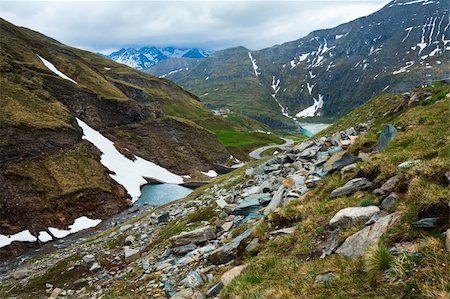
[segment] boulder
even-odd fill
[[[335,230],[333,231],[332,231],[323,245],[322,255],[319,257],[322,259],[329,255],[337,248],[338,244],[338,240],[339,230]]]
[[[240,275],[242,271],[246,268],[246,265],[239,265],[241,266],[236,266],[224,273],[221,277],[221,282],[222,282],[224,286],[228,285],[233,279]]]
[[[389,142],[396,136],[397,132],[396,128],[391,124],[387,124],[383,129],[378,139],[377,144],[375,148],[376,151],[380,151],[386,148]]]
[[[381,204],[382,207],[387,210],[389,209],[395,204],[399,197],[395,192],[391,192],[386,198],[384,198]]]
[[[336,213],[334,217],[329,221],[329,225],[333,228],[344,228],[350,224],[354,224],[352,225],[363,223],[370,219],[372,215],[377,213],[381,210],[375,206],[368,206],[366,207],[351,207],[342,209]]]
[[[245,240],[249,238],[253,231],[255,227],[250,227],[245,231],[230,242],[220,247],[215,250],[209,255],[209,259],[214,265],[218,265],[227,263],[235,258],[235,251]]]
[[[349,165],[353,164],[358,161],[361,161],[361,158],[354,156],[346,152],[341,156],[341,157],[333,162],[332,161],[331,168],[328,170],[329,169],[324,169],[326,170],[330,172],[337,170],[340,170]]]
[[[255,250],[259,243],[259,239],[257,238],[254,239],[246,246],[245,251],[248,252]]]
[[[430,217],[428,218],[424,218],[412,223],[413,226],[417,228],[433,228],[438,226],[439,218],[440,217]]]
[[[220,227],[226,232],[228,232],[231,228],[233,226],[233,222],[231,221],[227,222],[226,222]]]
[[[282,201],[284,196],[285,188],[284,186],[281,186],[275,193],[272,199],[264,211],[264,215],[267,215],[281,205]]]
[[[422,161],[420,160],[409,160],[402,163],[397,166],[397,171],[400,171],[408,169],[420,163]]]
[[[89,271],[93,272],[97,272],[97,271],[101,270],[101,267],[99,263],[95,262],[96,263],[93,263],[89,270]]]
[[[366,225],[371,225],[375,223],[377,221],[383,217],[387,216],[387,213],[382,211],[382,212],[376,214],[371,217],[365,224]]]
[[[222,289],[223,288],[223,284],[220,282],[216,284],[209,289],[208,290],[206,293],[206,297],[209,298],[217,296]]]
[[[136,260],[139,256],[139,250],[137,249],[133,249],[126,246],[124,249],[124,256],[125,262],[129,264],[130,263]]]
[[[135,242],[136,238],[132,235],[130,235],[126,237],[124,241],[125,246],[126,245],[130,245]]]
[[[204,226],[206,227],[201,227],[189,232],[183,232],[180,234],[169,238],[169,240],[173,247],[185,245],[190,244],[195,244],[209,240],[215,239],[216,235],[213,228],[210,226]]]
[[[204,283],[203,279],[197,271],[190,271],[186,277],[182,280],[183,285],[188,288],[194,288],[203,285]]]
[[[90,267],[95,261],[95,256],[90,254],[84,255],[82,259],[86,266]]]
[[[375,195],[385,195],[393,191],[396,185],[400,180],[401,179],[401,175],[397,175],[390,178],[379,188],[375,189],[372,193]]]
[[[370,188],[371,184],[366,178],[355,178],[346,183],[345,185],[336,189],[331,192],[331,197],[336,197],[351,194],[360,190],[362,190]]]
[[[197,290],[195,290],[191,288],[186,288],[188,289],[184,289],[178,292],[174,295],[169,298],[173,299],[202,299],[205,297]]]
[[[62,290],[62,289],[57,287],[53,289],[53,291],[50,296],[49,299],[54,299],[58,297]]]
[[[162,214],[157,217],[157,223],[165,223],[169,221],[170,217],[169,213],[167,212],[166,212]]]
[[[82,288],[87,285],[88,285],[88,280],[84,278],[82,278],[75,280],[73,283],[73,288],[77,290]]]
[[[445,244],[448,252],[450,253],[450,227],[445,233]]]
[[[254,213],[258,211],[261,207],[265,206],[270,202],[271,198],[270,194],[266,193],[256,193],[258,194],[253,194],[242,199],[239,203],[231,212],[231,214],[236,215],[249,215],[250,213]]]
[[[316,284],[321,283],[326,283],[332,281],[334,277],[334,274],[330,272],[329,272],[325,274],[320,274],[316,276],[315,281]]]
[[[391,227],[399,222],[400,218],[400,213],[393,213],[381,218],[371,226],[368,226],[347,238],[344,242],[336,251],[336,253],[345,256],[349,257],[354,258],[362,256],[366,249],[373,245],[377,243],[382,235]]]

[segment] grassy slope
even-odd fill
[[[390,267],[392,273],[396,273],[389,282],[383,280],[382,270],[372,270],[367,273],[362,259],[351,260],[340,256],[334,255],[324,259],[317,259],[316,247],[328,234],[327,223],[339,209],[350,206],[359,206],[362,201],[379,203],[381,199],[368,192],[359,192],[353,195],[330,199],[329,195],[332,190],[346,182],[337,174],[327,177],[319,188],[302,202],[293,202],[270,216],[258,230],[256,236],[263,240],[258,257],[247,256],[241,261],[250,265],[222,294],[224,298],[299,298],[300,294],[304,298],[352,298],[356,297],[371,298],[375,297],[392,298],[403,297],[410,298],[437,297],[444,298],[450,289],[447,278],[449,273],[448,254],[438,232],[412,228],[411,222],[416,219],[418,212],[433,204],[446,205],[449,197],[447,185],[443,176],[448,167],[449,149],[448,131],[450,98],[442,99],[450,90],[448,86],[428,89],[434,93],[432,98],[423,105],[419,105],[401,113],[392,113],[383,117],[384,112],[394,110],[400,99],[399,95],[384,95],[370,101],[353,112],[322,134],[330,133],[338,129],[345,128],[368,118],[363,116],[372,114],[375,126],[353,146],[352,150],[367,148],[375,144],[377,135],[385,124],[390,123],[403,128],[396,137],[383,152],[373,155],[367,163],[360,163],[358,168],[374,177],[376,183],[381,183],[394,174],[397,165],[405,160],[422,159],[424,162],[404,172],[405,179],[396,189],[405,194],[395,209],[403,212],[403,223],[392,229],[382,238],[382,243],[389,247],[396,242],[410,241],[418,244],[418,250],[425,258],[422,262],[414,261],[409,257],[397,258]],[[267,237],[268,223],[275,227],[296,226],[294,235],[269,241]],[[336,277],[332,282],[325,284],[314,284],[315,275],[332,271]],[[341,241],[362,227],[353,227],[343,231],[340,236]],[[369,279],[370,275],[374,275],[376,279]]]

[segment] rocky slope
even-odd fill
[[[274,128],[285,128],[293,125],[291,117],[300,118],[314,116],[333,118],[342,116],[380,92],[395,92],[404,91],[412,87],[438,80],[450,78],[449,68],[450,58],[449,1],[421,1],[395,0],[373,14],[333,28],[315,31],[298,40],[255,51],[242,47],[227,49],[215,53],[187,72],[173,73],[166,77],[198,95],[206,95],[201,99],[216,108],[225,107],[238,111],[267,124]]]
[[[204,58],[209,56],[208,52],[202,49],[194,48],[159,47],[148,46],[139,49],[131,48],[123,48],[106,56],[117,62],[122,63],[140,70],[146,69],[161,62],[171,58],[195,59]]]
[[[213,119],[214,115],[205,109],[197,98],[170,81],[150,76],[92,53],[69,47],[31,30],[17,27],[0,19],[0,82],[1,86],[0,125],[0,235],[11,235],[26,230],[34,236],[50,227],[64,229],[78,217],[85,216],[95,219],[103,219],[122,210],[130,204],[129,197],[123,187],[112,180],[107,169],[100,162],[100,152],[88,142],[82,139],[82,132],[74,118],[79,118],[114,142],[120,151],[129,157],[137,155],[180,174],[185,174],[193,170],[210,170],[215,163],[225,163],[230,155],[215,134],[194,122],[199,119]],[[21,250],[24,245],[14,244],[0,248],[1,258]]]
[[[218,178],[212,183],[197,190],[187,198],[152,211],[140,218],[120,227],[114,228],[77,245],[23,264],[18,269],[0,275],[2,297],[37,298],[54,297],[144,297],[197,298],[213,297],[234,298],[298,298],[299,293],[309,298],[338,297],[348,298],[377,297],[445,298],[448,293],[448,275],[450,244],[448,193],[449,180],[447,127],[450,86],[435,82],[434,87],[414,90],[406,94],[382,95],[371,100],[313,139],[296,145],[277,157],[251,163],[244,168]]]

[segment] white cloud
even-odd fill
[[[17,25],[24,26],[40,32],[67,44],[95,51],[108,52],[112,49],[131,46],[137,47],[146,45],[173,46],[195,46],[213,50],[240,45],[253,49],[258,49],[297,39],[314,30],[332,27],[378,10],[389,1],[383,0],[364,1],[201,1],[104,1],[90,2],[84,1],[72,2],[64,1],[2,2],[2,13],[1,17]]]

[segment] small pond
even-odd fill
[[[193,191],[192,189],[188,188],[175,184],[170,184],[165,183],[161,184],[148,184],[143,187],[141,191],[141,195],[134,205],[137,206],[146,204],[154,206],[160,206],[172,201],[178,199],[185,197]]]

